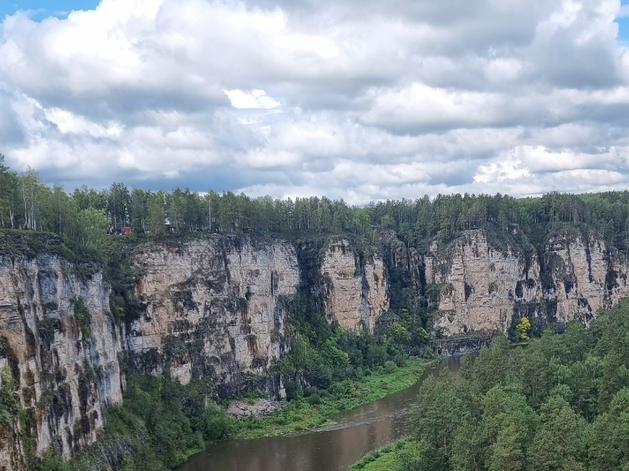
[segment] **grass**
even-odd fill
[[[423,359],[409,359],[403,367],[399,367],[390,372],[380,371],[355,381],[347,380],[334,385],[327,391],[321,391],[315,399],[311,397],[292,401],[285,407],[271,416],[258,418],[251,417],[238,420],[232,438],[241,439],[283,435],[288,433],[306,430],[332,424],[331,416],[337,413],[355,408],[382,398],[411,386],[418,381],[424,371],[431,361]]]
[[[392,471],[398,468],[397,456],[400,452],[409,451],[416,443],[410,439],[403,439],[379,449],[370,452],[350,467],[350,471],[362,470],[363,471]]]

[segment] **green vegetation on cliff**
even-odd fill
[[[629,299],[598,317],[587,330],[579,323],[572,323],[564,335],[547,332],[539,339],[530,341],[526,348],[513,348],[503,339],[496,340],[490,348],[484,348],[474,361],[468,360],[462,370],[464,379],[457,385],[448,374],[428,378],[421,387],[414,419],[414,439],[400,452],[373,459],[369,468],[358,463],[357,469],[397,471],[461,470],[521,471],[574,470],[607,471],[629,469]]]
[[[87,447],[66,464],[55,458],[49,458],[32,467],[33,471],[98,471],[110,469],[129,471],[154,471],[171,469],[185,461],[191,454],[201,450],[206,444],[231,436],[235,423],[233,418],[227,416],[222,408],[207,400],[212,392],[212,384],[199,381],[183,386],[163,376],[149,377],[138,375],[132,375],[127,378],[127,389],[123,404],[112,407],[106,414],[106,425],[97,442]]]
[[[431,200],[428,196],[415,200],[381,201],[363,207],[349,206],[342,200],[331,200],[325,197],[315,197],[280,200],[269,197],[252,198],[244,194],[209,192],[202,196],[187,189],[178,188],[170,192],[131,188],[122,183],[113,183],[110,188],[100,191],[84,186],[67,195],[61,186],[43,184],[34,170],[19,175],[3,165],[4,158],[0,153],[0,228],[23,229],[52,232],[87,251],[100,251],[105,230],[119,231],[129,225],[136,234],[150,233],[156,235],[166,233],[165,217],[170,222],[168,228],[180,233],[197,231],[242,232],[266,232],[278,234],[358,234],[373,242],[387,231],[393,231],[400,241],[422,247],[435,238],[443,242],[451,241],[465,229],[486,229],[494,245],[499,248],[508,244],[525,252],[541,246],[551,231],[580,231],[582,226],[602,235],[608,243],[626,253],[629,239],[629,191],[575,195],[551,193],[539,198],[516,199],[505,195],[439,195]],[[520,232],[508,230],[511,225],[519,225],[528,239],[523,239]]]

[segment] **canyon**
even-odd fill
[[[112,287],[98,261],[80,262],[65,253],[59,239],[47,234],[4,234],[0,249],[0,363],[2,390],[9,391],[16,415],[0,418],[0,469],[26,469],[29,449],[39,456],[51,450],[66,459],[96,440],[107,408],[122,401],[127,370],[148,374],[167,374],[184,384],[201,378],[214,382],[217,395],[235,395],[250,388],[261,389],[278,398],[285,394],[282,376],[275,373],[279,361],[289,352],[290,302],[304,289],[320,296],[327,321],[345,329],[375,331],[380,317],[391,309],[391,294],[402,284],[414,297],[426,299],[433,307],[432,328],[439,336],[453,337],[479,332],[489,335],[506,334],[515,322],[526,316],[540,326],[564,324],[576,318],[587,325],[601,308],[610,307],[629,292],[627,281],[629,263],[624,255],[591,232],[569,230],[555,231],[534,247],[515,225],[500,239],[484,230],[468,230],[448,242],[433,240],[421,246],[409,246],[391,236],[366,247],[342,236],[317,237],[315,242],[248,235],[215,234],[134,245],[129,262],[137,271],[132,296],[139,309],[132,317],[110,303]]]

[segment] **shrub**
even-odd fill
[[[309,386],[305,388],[304,389],[303,391],[304,397],[309,397],[315,394],[317,394],[319,393],[319,389],[315,386]]]
[[[303,398],[304,392],[301,383],[297,381],[289,381],[286,387],[286,391],[287,399],[290,401]]]
[[[318,393],[316,393],[311,395],[307,398],[307,402],[312,405],[320,404],[321,403],[321,399]]]
[[[384,370],[386,373],[390,373],[394,372],[397,368],[397,366],[395,362],[388,360],[390,361],[386,361],[384,365]]]

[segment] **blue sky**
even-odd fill
[[[40,20],[50,16],[55,16],[61,18],[66,17],[68,12],[73,10],[88,9],[94,9],[98,4],[100,0],[21,0],[17,1],[13,0],[0,0],[0,20],[6,16],[14,13],[18,10],[33,10],[32,18],[36,20]],[[617,19],[619,26],[619,40],[625,44],[629,42],[629,16]],[[621,5],[629,5],[629,0],[621,0]]]
[[[51,16],[65,17],[68,11],[82,9],[93,9],[100,2],[96,0],[22,0],[18,1],[12,0],[0,0],[0,19],[12,14],[19,10],[33,10],[37,12],[33,17],[39,19]]]
[[[629,42],[629,17],[616,19],[620,26],[619,31],[619,40],[625,42]],[[623,5],[629,5],[629,0],[622,0],[621,3]]]

